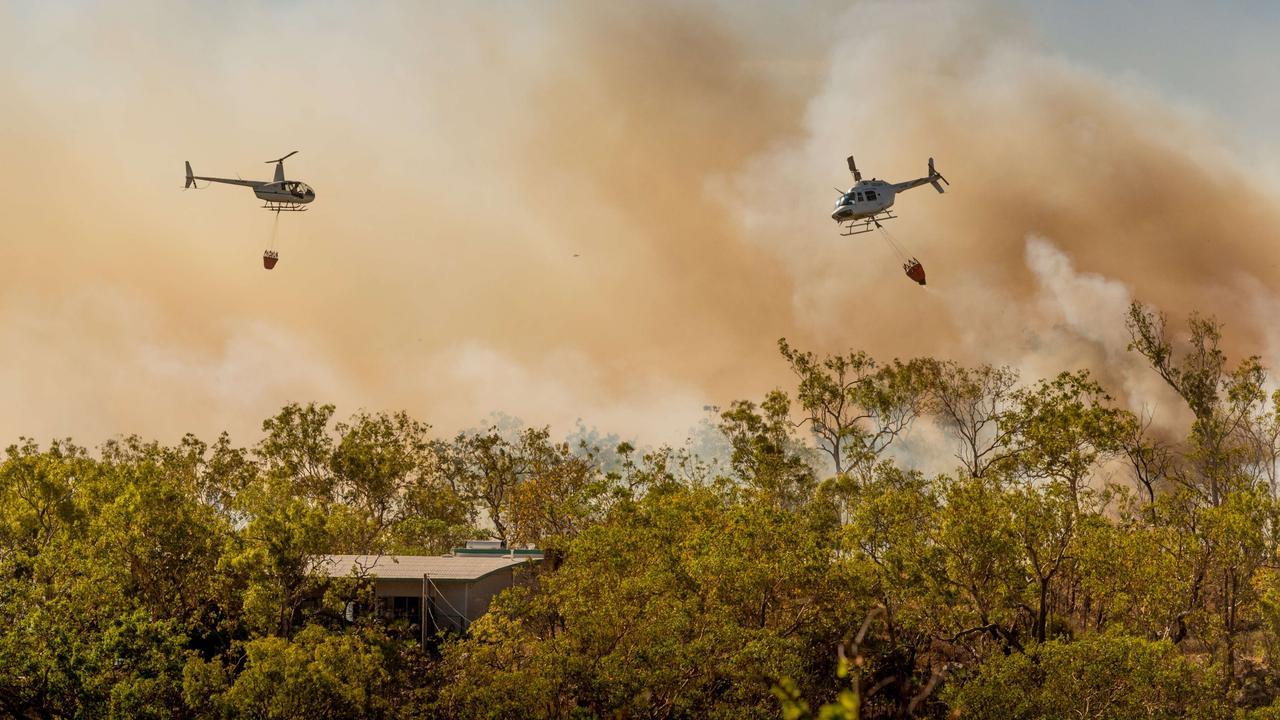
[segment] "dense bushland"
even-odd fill
[[[822,358],[779,343],[796,385],[716,412],[713,429],[723,449],[711,455],[682,448],[645,449],[592,435],[558,442],[546,428],[495,427],[444,438],[407,414],[359,414],[339,423],[330,405],[290,405],[263,423],[263,437],[250,447],[189,436],[173,447],[129,437],[88,450],[68,440],[41,445],[24,439],[8,447],[0,471],[0,711],[14,717],[693,717],[1280,718],[1280,503],[1276,483],[1280,404],[1257,357],[1227,362],[1216,321],[1194,316],[1175,343],[1160,316],[1135,305],[1128,316],[1132,347],[1184,402],[1194,422],[1176,435],[1120,406],[1084,369],[1026,382],[1006,367],[964,367],[932,358],[881,362],[862,352]],[[549,557],[530,585],[505,592],[466,637],[442,637],[423,650],[411,630],[371,612],[349,623],[341,611],[349,600],[369,602],[368,580],[320,581],[313,561],[326,553],[438,553],[480,534],[545,548]],[[950,471],[925,473],[911,458],[955,453]]]

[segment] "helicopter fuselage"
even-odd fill
[[[839,198],[831,215],[832,219],[840,223],[869,218],[885,211],[894,204],[897,189],[893,184],[877,179],[859,181]]]
[[[312,202],[315,198],[314,190],[306,184],[299,181],[286,180],[261,184],[254,187],[254,193],[258,198],[269,202],[295,204],[306,204]]]

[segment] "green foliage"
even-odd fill
[[[1226,715],[1221,704],[1215,701],[1209,674],[1185,657],[1168,641],[1154,642],[1135,637],[1109,633],[1091,635],[1069,642],[1055,640],[1030,647],[1026,653],[995,654],[944,692],[944,698],[955,707],[961,717],[998,720],[1025,720],[1059,718],[1095,718],[1099,720],[1134,720],[1150,718],[1217,718]]]
[[[749,499],[752,495],[704,487],[649,494],[634,505],[623,506],[566,545],[566,561],[555,573],[540,578],[538,592],[513,593],[467,637],[445,648],[440,708],[444,714],[461,717],[495,717],[510,709],[510,689],[520,687],[525,716],[562,717],[582,708],[592,715],[668,713],[702,717],[767,717],[772,715],[771,678],[802,675],[827,628],[821,620],[849,591],[823,552],[822,534],[806,525],[804,516]]]
[[[721,414],[720,431],[728,438],[731,448],[730,463],[735,480],[750,488],[762,499],[781,507],[794,507],[807,500],[817,485],[816,475],[805,449],[792,434],[793,427],[789,421],[790,404],[785,394],[776,391],[769,394],[759,406],[749,401],[735,401],[729,409]]]
[[[261,673],[274,660],[289,668],[295,655],[272,655],[273,641],[292,647],[291,637],[308,633],[298,650],[315,654],[314,667],[333,660],[342,672],[365,673],[374,654],[395,677],[380,689],[401,700],[423,683],[402,671],[407,655],[384,640],[365,642],[378,651],[365,651],[340,638],[306,644],[325,628],[305,622],[324,586],[314,568],[319,555],[386,547],[406,540],[441,550],[450,537],[468,537],[469,507],[450,491],[427,444],[426,428],[402,415],[362,415],[329,428],[332,407],[289,406],[263,426],[269,434],[255,453],[234,446],[224,434],[211,447],[189,436],[171,448],[129,437],[105,443],[97,460],[71,442],[55,442],[45,450],[29,440],[9,447],[0,468],[0,609],[7,621],[0,629],[0,714],[12,716],[189,717],[193,710],[215,715],[254,693],[237,689],[250,650],[262,658]],[[325,689],[357,714],[375,713],[379,706],[348,689]]]
[[[1088,491],[1084,484],[1099,461],[1119,454],[1123,448],[1123,440],[1132,434],[1136,421],[1129,412],[1108,406],[1111,399],[1085,370],[1075,373],[1063,372],[1051,381],[1040,381],[1032,388],[1015,391],[1012,398],[1012,407],[996,419],[999,432],[1006,437],[1011,449],[1003,459],[1005,470],[1033,480],[1047,480],[1066,486],[1078,510],[1081,503],[1080,493]]]
[[[382,718],[392,716],[391,676],[387,669],[388,641],[382,637],[328,631],[318,625],[308,625],[290,641],[280,637],[263,637],[244,644],[243,666],[229,687],[220,693],[210,695],[207,700],[233,717],[338,719],[355,717]],[[208,670],[193,670],[188,676],[192,695],[199,687],[216,689],[219,683],[206,681]]]

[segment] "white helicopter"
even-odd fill
[[[274,179],[270,181],[264,181],[194,176],[190,163],[186,161],[186,188],[192,188],[197,180],[251,187],[258,198],[265,201],[262,207],[276,212],[289,211],[306,211],[303,206],[315,200],[315,191],[304,182],[285,179],[283,161],[298,152],[296,150],[278,159],[265,162],[276,164]]]
[[[832,219],[841,224],[844,230],[841,234],[846,236],[864,233],[880,227],[880,221],[896,218],[891,209],[897,193],[926,184],[931,184],[940,193],[945,192],[939,182],[950,183],[935,170],[933,158],[928,159],[928,176],[894,184],[879,179],[863,180],[852,156],[848,156],[848,165],[856,183],[846,192],[842,192],[831,215]]]

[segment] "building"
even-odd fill
[[[497,541],[468,541],[467,546],[442,556],[399,556],[327,555],[317,565],[329,577],[371,577],[375,579],[374,592],[383,610],[395,617],[408,620],[419,628],[423,640],[442,630],[461,633],[487,611],[493,597],[501,591],[525,580],[535,564],[541,562],[543,557],[540,550],[503,548]]]

